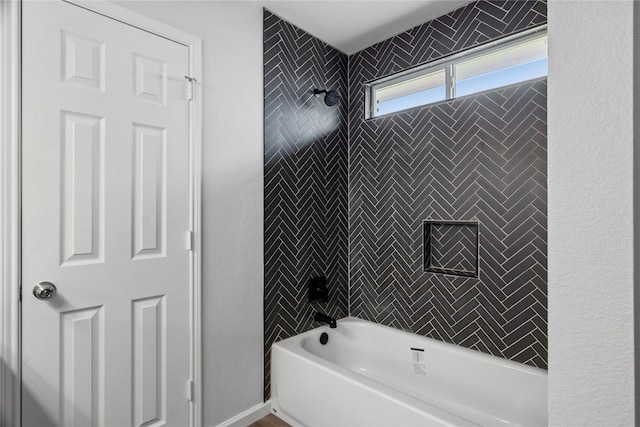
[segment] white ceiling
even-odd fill
[[[322,40],[332,46],[348,54],[354,53],[397,34],[456,9],[470,2],[470,0],[332,0],[260,0],[256,2],[283,18]]]

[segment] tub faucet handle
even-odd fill
[[[310,303],[317,302],[328,302],[329,298],[329,293],[327,285],[327,280],[325,276],[319,277],[311,278],[308,283],[308,297]]]

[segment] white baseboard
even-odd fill
[[[271,412],[271,401],[269,401],[256,405],[229,419],[216,426],[217,427],[246,427],[250,424],[262,418]]]

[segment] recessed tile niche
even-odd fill
[[[478,236],[479,226],[478,222],[452,221],[423,221],[424,271],[466,277],[478,278]]]

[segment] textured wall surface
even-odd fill
[[[317,309],[337,318],[347,315],[348,248],[347,191],[347,56],[266,10],[264,14],[264,69],[265,103],[264,107],[265,241],[265,299],[264,304],[265,340],[265,398],[269,393],[270,346],[273,342],[300,333],[318,325],[311,319]],[[330,295],[330,302],[309,304],[307,294],[307,281],[314,276],[327,276]],[[321,97],[313,97],[313,88],[338,90],[342,98],[337,106],[327,107]]]
[[[638,4],[633,2],[574,2],[554,1],[549,4],[549,47],[550,51],[549,84],[549,248],[549,425],[566,427],[637,426],[639,406],[634,405],[634,362],[638,357],[633,348],[638,334],[638,313],[634,313],[634,297],[638,300],[638,228],[640,196],[638,138],[633,135],[638,129],[638,72],[634,65],[639,59]]]
[[[350,232],[350,312],[355,316],[543,368],[547,366],[546,149],[546,79],[531,81],[418,109],[365,121],[363,83],[546,22],[546,1],[488,2],[481,0],[359,52],[349,58]],[[422,220],[448,220],[477,220],[480,224],[480,279],[422,272]]]

